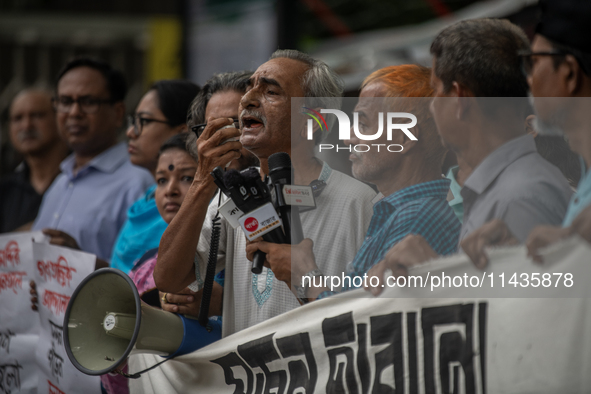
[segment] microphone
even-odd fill
[[[262,236],[265,241],[280,244],[289,242],[281,228],[279,217],[273,206],[270,192],[268,188],[262,181],[259,173],[256,168],[252,167],[240,172],[232,169],[225,173],[223,179],[227,192],[234,203],[241,211],[246,213],[239,220],[246,235],[249,240]],[[251,271],[256,274],[261,274],[266,256],[264,252],[258,251],[255,254]]]
[[[298,206],[292,206],[285,201],[283,190],[284,185],[292,185],[294,177],[290,155],[284,152],[279,152],[270,155],[268,159],[269,169],[269,176],[275,192],[276,200],[276,206],[282,219],[284,232],[287,238],[290,242],[288,243],[298,244],[304,239]]]

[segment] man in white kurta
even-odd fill
[[[318,262],[322,262],[322,271],[328,275],[340,276],[346,269],[346,263],[352,261],[357,251],[363,242],[373,211],[372,201],[376,194],[370,187],[351,177],[331,169],[325,162],[318,180],[326,181],[326,187],[316,199],[317,209],[300,214],[304,236],[314,241],[314,252]],[[301,305],[286,284],[276,279],[270,269],[264,268],[260,275],[251,273],[252,263],[245,258],[246,238],[240,227],[235,231],[223,217],[222,222],[218,258],[218,269],[225,268],[222,335],[227,336],[293,309]],[[217,196],[208,209],[195,256],[196,280],[191,286],[195,290],[201,288],[205,275],[211,235],[211,221],[217,210]]]

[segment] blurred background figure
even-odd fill
[[[187,132],[187,113],[191,103],[200,91],[200,87],[190,81],[178,80],[162,80],[153,84],[139,102],[134,115],[128,116],[128,126],[126,134],[129,140],[128,150],[132,164],[142,167],[154,174],[158,160],[158,152],[163,143],[178,133]]]
[[[53,78],[64,63],[78,56],[102,58],[123,72],[129,84],[129,92],[125,100],[126,108],[135,108],[144,93],[156,81],[166,79],[188,79],[202,86],[213,74],[256,67],[266,61],[276,48],[291,48],[301,50],[325,62],[344,79],[346,97],[358,97],[360,84],[370,73],[383,67],[400,64],[430,65],[429,45],[437,33],[447,26],[461,20],[479,17],[506,18],[523,28],[529,37],[533,37],[538,11],[537,0],[376,0],[369,3],[359,0],[275,0],[215,1],[193,0],[174,2],[127,0],[112,2],[93,0],[74,2],[67,0],[44,1],[28,0],[8,0],[0,3],[0,45],[2,52],[0,63],[0,114],[5,115],[9,104],[15,94],[27,86],[53,86]],[[0,176],[11,172],[19,162],[8,146],[7,129],[0,125]],[[350,163],[345,155],[328,155],[321,157],[333,168],[350,175]],[[336,134],[327,138],[326,143],[336,143]]]
[[[192,82],[179,80],[164,80],[154,83],[142,98],[135,111],[134,115],[129,116],[126,135],[129,139],[128,150],[132,164],[144,168],[154,175],[158,159],[158,152],[163,143],[173,136],[187,131],[186,121],[188,108],[190,104],[199,92],[200,88]],[[127,211],[127,218],[116,240],[111,258],[111,267],[119,269],[126,273],[132,268],[135,261],[140,258],[146,250],[156,248],[167,225],[158,212],[154,198],[156,185],[152,185]]]
[[[43,230],[51,239],[51,243],[85,251],[97,255],[97,265],[106,265],[111,255],[116,236],[126,219],[127,210],[145,191],[154,182],[149,172],[131,164],[125,143],[117,143],[118,130],[122,127],[125,110],[124,100],[127,89],[123,75],[105,62],[84,58],[70,61],[59,74],[54,102],[59,133],[74,153],[61,162],[62,173],[58,176],[44,197],[33,230]]]
[[[58,134],[55,114],[52,107],[51,94],[47,91],[35,89],[28,89],[20,92],[13,100],[9,110],[10,140],[13,148],[22,155],[23,160],[12,174],[6,176],[0,180],[0,233],[28,229],[37,215],[44,194],[60,171],[59,165],[68,153],[68,147]]]

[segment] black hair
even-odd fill
[[[111,103],[119,102],[124,100],[127,92],[127,84],[124,76],[122,72],[113,68],[107,63],[101,60],[89,58],[77,58],[68,62],[59,73],[56,79],[56,92],[57,90],[57,86],[62,77],[68,72],[73,69],[81,67],[88,67],[98,71],[102,74],[105,79],[107,89],[109,92]]]
[[[435,59],[434,74],[442,81],[445,92],[449,91],[454,81],[461,83],[469,89],[478,97],[527,97],[529,90],[526,78],[521,69],[521,60],[518,55],[518,51],[529,50],[529,41],[522,29],[506,20],[484,18],[480,19],[466,20],[456,23],[442,30],[433,41],[430,50]]]
[[[549,40],[553,48],[562,52],[565,54],[564,56],[552,56],[553,64],[555,71],[560,64],[564,61],[567,54],[571,54],[577,61],[582,70],[587,76],[591,76],[591,54],[587,53],[565,45]]]
[[[188,110],[195,97],[201,90],[199,86],[189,81],[183,80],[161,80],[154,83],[149,89],[156,92],[158,99],[158,107],[173,127],[181,124],[185,124]]]
[[[164,142],[160,148],[159,152],[159,156],[166,151],[172,149],[179,149],[190,154],[187,148],[187,139],[190,133],[182,132],[184,133],[179,133],[173,136]]]

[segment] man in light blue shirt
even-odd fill
[[[77,59],[67,64],[58,78],[54,107],[56,111],[58,128],[62,137],[74,152],[61,163],[61,172],[46,193],[32,230],[42,230],[51,237],[51,243],[78,249],[98,255],[97,266],[104,266],[108,261],[119,230],[125,221],[128,208],[135,202],[154,181],[149,172],[131,164],[125,143],[117,144],[117,131],[122,125],[125,112],[124,100],[126,87],[123,75],[105,63],[89,59]]]

